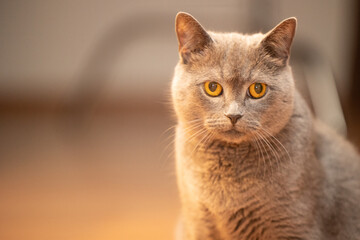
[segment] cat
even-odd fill
[[[221,33],[206,31],[196,19],[189,14],[181,12],[176,15],[175,26],[179,48],[179,61],[176,65],[171,87],[172,99],[177,119],[175,142],[177,180],[182,207],[182,213],[178,239],[186,240],[285,239],[360,239],[360,157],[353,146],[314,117],[302,97],[294,86],[294,81],[289,63],[290,51],[297,24],[296,18],[290,18],[283,21],[266,34],[259,33],[251,35],[236,33]]]

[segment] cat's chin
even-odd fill
[[[221,140],[231,143],[239,143],[244,142],[248,140],[248,138],[247,134],[238,130],[234,129],[230,129],[230,130],[223,131],[220,133],[219,134],[219,138],[221,138]]]

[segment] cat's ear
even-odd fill
[[[213,42],[212,38],[210,36],[196,19],[189,14],[183,12],[179,12],[176,16],[175,24],[175,28],[177,36],[179,47],[179,52],[182,60],[184,64],[188,63],[190,59],[192,54],[200,52],[207,46]]]
[[[292,17],[287,19],[283,21],[265,35],[265,36],[261,43],[263,48],[266,52],[268,54],[272,57],[278,59],[284,65],[286,64],[288,59],[290,55],[290,50],[291,46],[295,33],[297,21],[296,18]]]

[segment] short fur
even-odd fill
[[[179,13],[176,18],[176,32],[178,36],[180,60],[176,67],[172,85],[172,98],[178,121],[176,132],[176,161],[178,185],[182,203],[181,239],[192,240],[216,239],[220,240],[250,239],[360,239],[360,161],[359,156],[352,145],[315,119],[303,99],[295,88],[291,69],[288,63],[290,49],[296,26],[296,18],[286,19],[267,34],[244,35],[237,33],[222,33],[208,32],[189,14]],[[268,87],[265,96],[259,99],[252,99],[248,94],[248,87],[255,82],[265,83]],[[203,85],[205,81],[215,81],[223,86],[223,94],[217,97],[210,97],[205,93]],[[242,117],[233,125],[226,114],[238,114]]]

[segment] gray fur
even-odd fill
[[[178,119],[176,134],[176,161],[178,185],[182,203],[182,238],[187,240],[204,239],[230,240],[235,239],[360,239],[360,158],[352,146],[345,140],[316,120],[295,87],[288,60],[292,40],[295,30],[296,20],[290,19],[284,21],[267,34],[244,35],[237,33],[213,33],[194,35],[200,28],[189,14],[181,13],[177,17],[177,27],[180,23],[183,29],[177,29],[177,33],[187,31],[185,36],[193,36],[186,41],[187,49],[179,48],[180,60],[176,67],[172,87],[172,94],[174,106]],[[247,94],[248,87],[255,82],[267,83],[269,89],[263,98],[251,99]],[[216,97],[209,97],[204,91],[203,85],[204,81],[215,81],[223,85],[223,95]],[[223,113],[228,111],[240,113],[244,116],[233,126],[228,118]],[[195,38],[205,36],[205,40],[199,41]],[[189,52],[190,47],[193,42],[197,45]]]

